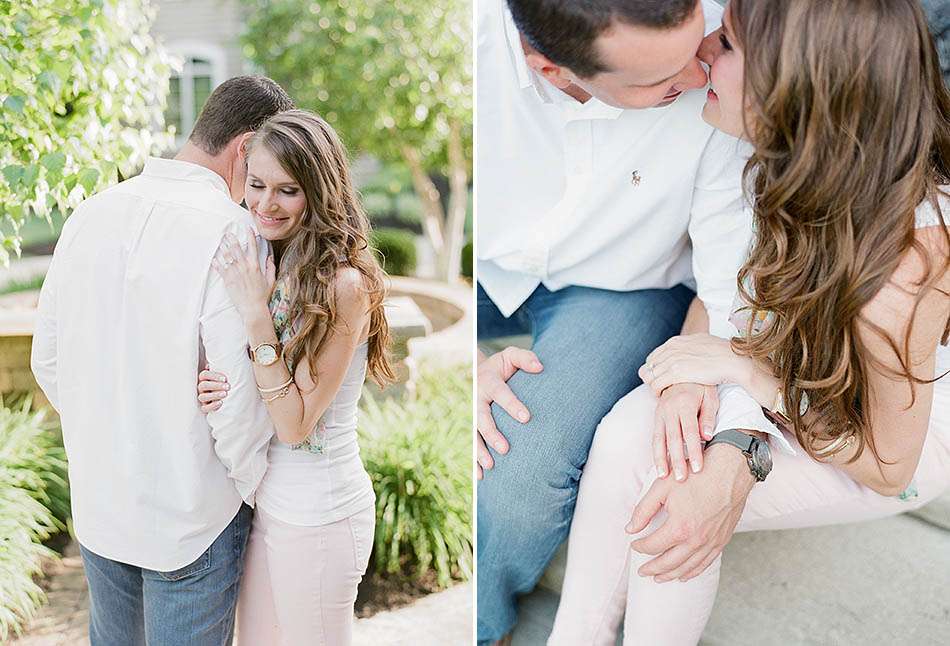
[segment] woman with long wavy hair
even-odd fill
[[[236,237],[227,237],[214,263],[244,321],[257,385],[276,429],[268,451],[269,467],[256,494],[256,508],[246,556],[238,609],[238,641],[250,645],[350,644],[355,596],[372,548],[375,520],[374,491],[359,456],[356,428],[357,406],[367,371],[381,384],[394,378],[388,358],[389,333],[384,313],[384,275],[368,245],[369,223],[352,183],[345,149],[333,129],[321,117],[298,109],[272,116],[248,142],[246,201],[261,237],[270,242],[273,253],[262,273],[254,234],[243,249]],[[228,391],[227,376],[208,370],[199,375],[199,400],[205,413],[218,408]]]
[[[663,574],[648,563],[649,516],[630,512],[647,508],[661,520],[660,503],[649,496],[670,472],[667,445],[699,443],[697,423],[656,430],[651,437],[658,395],[668,388],[743,387],[775,424],[768,443],[793,449],[772,452],[772,466],[747,453],[751,475],[735,514],[737,531],[801,527],[867,520],[914,509],[950,487],[950,278],[950,241],[946,214],[950,206],[950,100],[918,0],[730,0],[722,27],[704,45],[712,83],[703,117],[714,126],[752,144],[745,180],[755,229],[752,247],[739,275],[735,324],[739,334],[730,341],[704,334],[676,337],[650,355],[640,373],[646,384],[621,400],[599,426],[580,486],[561,604],[550,643],[613,644],[620,616],[625,612],[625,644],[697,644],[716,598],[722,544],[712,535],[658,555],[651,563],[663,562]],[[740,426],[727,432],[746,436],[749,447],[767,437]],[[676,481],[693,479],[711,466],[709,461],[688,473],[679,465]]]

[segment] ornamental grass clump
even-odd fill
[[[407,574],[421,581],[432,570],[440,587],[446,587],[453,579],[468,580],[472,571],[472,408],[470,366],[461,366],[449,369],[423,371],[413,395],[400,398],[378,399],[368,395],[364,397],[360,420],[361,453],[376,494],[375,568],[377,572]]]
[[[55,553],[42,543],[54,534],[64,530],[69,511],[69,498],[66,471],[66,459],[59,431],[46,422],[44,412],[31,412],[29,399],[7,409],[0,401],[0,642],[5,642],[11,635],[19,633],[45,599],[45,595],[33,578],[41,572],[41,561],[47,557],[55,557]]]

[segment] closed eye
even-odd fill
[[[733,47],[724,33],[719,33],[719,39],[721,44],[724,49],[728,51],[732,51]]]

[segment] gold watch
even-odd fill
[[[765,410],[767,417],[775,423],[790,428],[792,424],[787,412],[787,408],[784,401],[783,387],[777,388],[775,398],[771,407]],[[800,416],[804,416],[808,409],[809,403],[807,395],[803,391],[799,409]]]
[[[248,354],[251,360],[261,366],[269,366],[275,363],[281,357],[283,350],[281,342],[275,343],[264,343],[252,348],[248,347]]]

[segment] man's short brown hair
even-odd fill
[[[271,116],[295,107],[291,98],[274,80],[261,76],[240,76],[229,79],[218,86],[208,98],[189,137],[191,142],[209,154],[216,155],[235,137],[245,133],[255,131]]]
[[[532,47],[557,65],[566,67],[582,78],[589,78],[607,70],[594,48],[595,41],[615,21],[627,24],[668,31],[682,24],[695,12],[699,0],[508,0],[508,5],[517,28]]]

